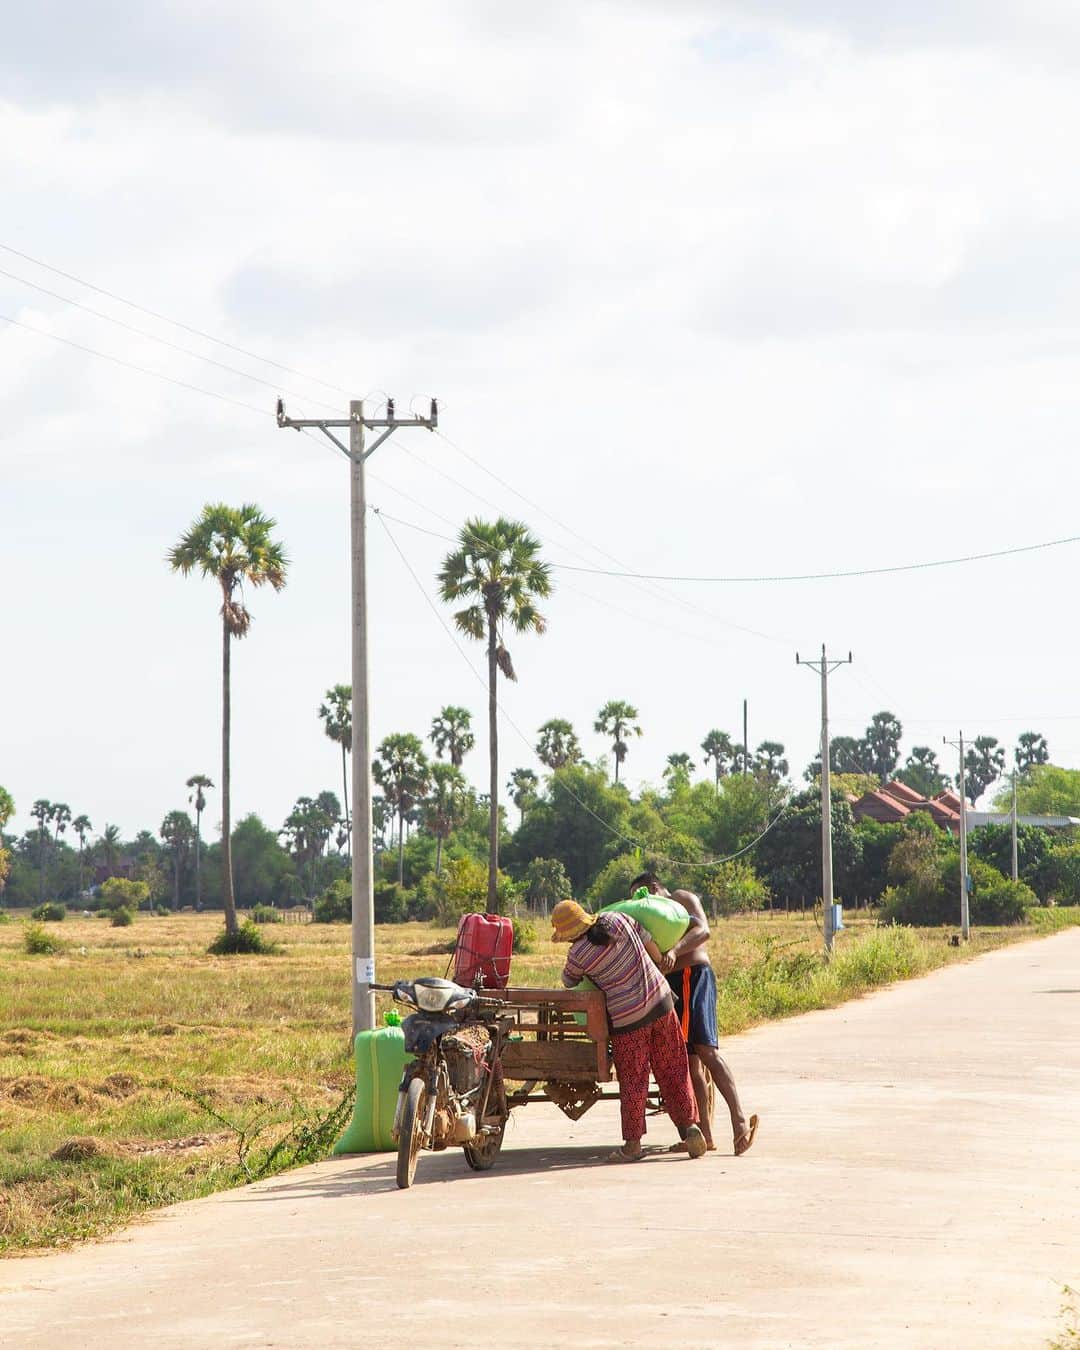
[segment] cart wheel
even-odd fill
[[[427,1094],[425,1082],[417,1076],[410,1081],[402,1111],[400,1123],[396,1178],[398,1189],[411,1187],[414,1178],[418,1157],[423,1141],[423,1124]]]
[[[476,1142],[462,1145],[467,1164],[472,1170],[483,1171],[492,1168],[500,1151],[505,1129],[505,1120],[497,1133],[484,1135]]]

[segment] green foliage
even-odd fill
[[[883,898],[881,916],[884,921],[919,926],[958,924],[960,919],[959,860],[956,852],[949,852],[942,857],[927,853],[920,859],[912,860],[903,879],[887,890]],[[1028,909],[1038,903],[1034,892],[1023,882],[1012,882],[987,863],[969,857],[969,873],[973,882],[969,898],[969,913],[972,924],[1007,925],[1026,922]],[[894,874],[899,876],[899,868],[894,868]]]
[[[26,925],[23,935],[23,948],[29,955],[50,955],[65,951],[66,945],[63,940],[46,929],[41,924],[34,923]]]
[[[1004,771],[1005,761],[1005,752],[995,737],[979,736],[975,740],[971,748],[966,751],[964,759],[965,775],[965,791],[968,801],[973,805],[992,783],[998,779]]]
[[[343,878],[339,878],[328,886],[321,896],[316,899],[313,910],[314,921],[320,923],[351,922],[351,883]]]
[[[208,954],[219,956],[249,954],[276,954],[279,950],[278,944],[264,936],[257,925],[249,919],[239,925],[235,934],[223,929],[211,943],[208,949]]]
[[[720,864],[704,873],[698,886],[690,888],[700,891],[704,905],[715,916],[749,912],[765,908],[770,901],[770,892],[766,883],[758,877],[750,863],[742,858]]]
[[[1059,904],[1072,905],[1080,903],[1080,840],[1066,839],[1054,843],[1040,867],[1038,892],[1043,899],[1051,899]]]
[[[471,856],[449,860],[439,877],[430,876],[427,880],[425,891],[433,906],[436,917],[443,924],[456,924],[462,915],[471,912],[485,912],[487,903],[488,875],[486,866]],[[514,897],[514,887],[508,876],[500,871],[497,875],[497,892],[500,912],[506,912]]]
[[[845,892],[848,901],[864,901],[877,904],[887,885],[889,860],[894,848],[906,837],[904,825],[878,822],[867,818],[855,824],[861,847],[860,857],[850,874]]]
[[[503,854],[506,864],[524,864],[537,857],[558,859],[563,865],[576,892],[584,889],[620,845],[616,833],[628,833],[629,800],[625,792],[612,786],[603,770],[583,763],[572,763],[553,771],[548,780],[544,794],[527,814],[510,847]]]
[[[283,922],[283,918],[280,912],[272,906],[264,904],[258,904],[251,909],[250,917],[253,922],[259,924],[274,924]]]
[[[630,882],[644,870],[650,870],[650,866],[638,852],[622,854],[610,860],[595,877],[587,893],[587,899],[594,910],[630,897]]]
[[[1036,764],[1027,770],[1017,782],[1017,807],[1020,814],[1080,816],[1080,769],[1069,769],[1050,764]],[[1011,809],[1011,788],[1004,788],[994,800],[994,810],[1005,811]]]
[[[581,761],[582,756],[578,739],[571,723],[564,719],[551,719],[538,728],[538,741],[535,748],[538,759],[550,770],[554,771]]]
[[[949,779],[941,770],[936,753],[932,748],[924,746],[915,746],[910,753],[904,767],[895,773],[895,778],[927,798],[932,798],[949,786]]]
[[[108,911],[124,908],[137,911],[149,898],[149,886],[145,881],[116,877],[111,877],[102,884],[99,894],[99,904],[101,909]]]
[[[1017,852],[1019,877],[1032,887],[1041,898],[1044,894],[1042,881],[1045,864],[1052,847],[1052,839],[1046,830],[1033,826],[1017,824]],[[970,831],[968,844],[969,852],[976,857],[989,863],[1004,875],[1011,875],[1012,837],[1011,825],[989,824]]]
[[[820,843],[822,826],[820,794],[809,790],[794,798],[783,816],[757,847],[755,861],[773,893],[799,902],[820,897],[822,884]],[[834,873],[837,895],[848,894],[861,855],[861,840],[856,831],[851,808],[845,797],[834,791],[832,795],[832,840]]]
[[[624,700],[613,700],[605,704],[600,710],[594,725],[595,732],[611,739],[615,766],[615,780],[618,781],[620,765],[625,761],[629,747],[625,738],[629,736],[642,736],[641,728],[637,723],[638,709]]]
[[[514,917],[512,921],[513,937],[512,951],[516,954],[528,954],[534,950],[538,939],[538,934],[536,924],[521,917]]]
[[[521,879],[522,897],[530,910],[541,910],[546,914],[561,899],[572,897],[572,887],[563,864],[556,858],[534,858],[527,866]]]
[[[111,925],[115,927],[125,927],[133,924],[135,915],[133,910],[124,906],[120,906],[110,910],[110,917]]]
[[[394,882],[381,882],[374,886],[374,917],[376,923],[404,923],[410,918],[410,901],[413,895],[406,888]]]
[[[54,902],[46,902],[34,908],[31,913],[31,918],[40,922],[60,922],[66,918],[67,910],[65,905]]]

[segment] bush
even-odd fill
[[[374,921],[380,924],[405,923],[409,917],[409,904],[412,892],[394,882],[379,882],[374,887]]]
[[[527,866],[522,878],[522,892],[525,903],[529,909],[547,914],[557,901],[572,896],[571,883],[563,865],[558,859],[534,858]]]
[[[1039,869],[1040,894],[1061,904],[1070,905],[1080,903],[1080,842],[1069,840],[1054,845],[1042,862]]]
[[[913,866],[907,878],[886,891],[882,900],[882,921],[918,926],[957,925],[960,917],[959,872],[959,857],[953,852],[936,864],[926,861]],[[987,863],[969,857],[969,871],[972,881],[969,908],[971,922],[986,925],[1000,925],[1026,922],[1028,907],[1038,903],[1034,892],[1023,882],[1012,883]]]
[[[129,926],[133,924],[134,920],[134,911],[125,906],[119,906],[110,911],[110,917],[111,925],[116,927]]]
[[[251,909],[250,918],[255,924],[270,924],[283,922],[282,916],[277,909],[270,905],[258,904]]]
[[[714,916],[748,912],[765,908],[771,896],[767,883],[758,876],[750,864],[742,859],[721,864],[704,876],[700,882],[703,904]]]
[[[237,932],[233,934],[224,929],[209,946],[208,953],[214,955],[263,954],[275,954],[280,950],[277,943],[265,937],[260,931],[258,926],[249,919],[241,924]]]
[[[31,918],[37,921],[48,922],[56,922],[63,921],[66,917],[67,911],[65,905],[55,902],[46,902],[34,908],[31,912]]]
[[[153,912],[156,917],[170,917],[173,911],[168,906],[162,905],[155,905]]]
[[[101,909],[111,911],[120,908],[126,908],[136,911],[151,898],[149,887],[145,881],[136,881],[118,877],[110,877],[101,885],[99,893],[99,904]]]
[[[485,912],[487,907],[487,865],[471,857],[461,857],[448,862],[439,877],[429,877],[424,895],[432,901],[437,919],[447,925],[456,925],[462,915],[472,912]],[[500,871],[497,875],[497,898],[500,911],[505,912],[512,906],[515,892],[512,881]]]
[[[351,921],[351,884],[346,878],[339,878],[333,882],[314,903],[313,916],[315,922],[324,923],[347,922]]]
[[[527,954],[534,951],[538,936],[536,925],[529,920],[515,917],[512,921],[513,936],[512,951],[516,954]]]
[[[55,954],[65,950],[65,945],[62,939],[46,930],[42,925],[34,923],[27,926],[23,934],[23,945],[26,952],[33,955],[42,954]]]

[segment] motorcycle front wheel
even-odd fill
[[[479,1171],[488,1170],[494,1165],[500,1151],[505,1129],[505,1121],[497,1133],[479,1136],[474,1142],[462,1145],[467,1164],[473,1170]]]
[[[415,1077],[409,1083],[400,1121],[396,1180],[398,1188],[408,1188],[413,1184],[418,1157],[423,1141],[423,1126],[427,1095],[426,1085],[421,1077]]]

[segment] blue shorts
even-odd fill
[[[670,973],[667,979],[675,999],[675,1012],[680,1021],[683,1036],[688,1046],[718,1046],[717,1014],[717,986],[714,972],[710,964],[701,963]]]

